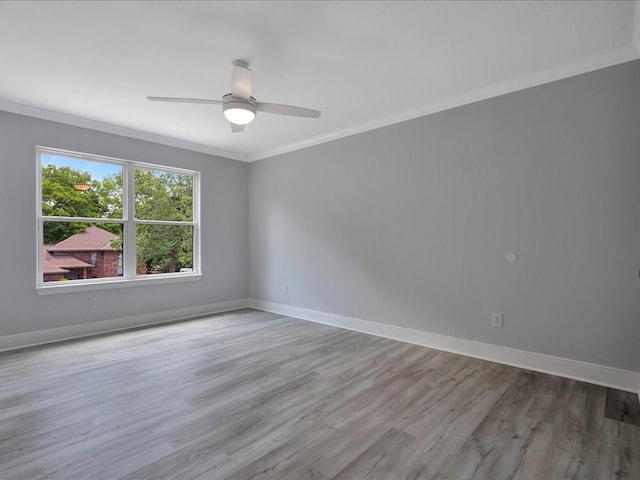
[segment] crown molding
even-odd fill
[[[602,55],[591,57],[587,59],[534,73],[451,97],[433,103],[344,129],[313,137],[304,141],[292,143],[273,149],[246,154],[224,150],[171,137],[151,133],[21,104],[0,100],[0,110],[117,135],[245,162],[252,162],[295,151],[410,120],[484,100],[612,66],[640,58],[640,0],[636,0],[634,12],[633,43]]]
[[[640,48],[629,45],[603,55],[596,56],[577,62],[540,71],[505,82],[498,83],[462,94],[449,97],[441,101],[386,117],[370,122],[360,124],[353,127],[312,138],[306,141],[287,145],[282,147],[248,155],[247,161],[251,162],[268,158],[376,129],[407,121],[428,115],[533,87],[627,62],[640,59]],[[635,14],[635,39],[640,42],[640,0],[637,0]]]
[[[247,156],[239,153],[228,151],[179,139],[151,133],[76,116],[7,101],[0,99],[0,110],[27,116],[107,133],[150,142],[197,152],[247,162]]]

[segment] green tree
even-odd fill
[[[98,197],[100,206],[101,218],[123,219],[122,204],[123,193],[122,186],[122,173],[117,174],[106,176],[100,181],[94,181],[93,190]]]
[[[181,221],[192,221],[193,178],[188,175],[143,169],[136,169],[134,176],[135,180],[135,214],[137,219],[146,220]],[[137,226],[137,261],[139,270],[170,272],[178,271],[182,268],[191,268],[193,257],[193,230],[192,226],[170,225],[150,225],[145,224]]]
[[[122,173],[109,175],[99,180],[92,179],[90,174],[69,168],[49,165],[42,168],[42,200],[43,216],[68,216],[90,218],[122,218],[123,206]],[[193,179],[190,175],[146,169],[136,168],[134,173],[135,217],[140,220],[177,221],[192,221]],[[138,224],[136,233],[138,270],[150,271],[173,272],[193,267],[193,230],[192,226],[176,225]],[[82,232],[91,223],[67,222],[44,222],[44,244],[56,243],[76,233]],[[99,227],[121,236],[121,224],[100,223]],[[122,252],[122,238],[112,241],[112,248]],[[78,185],[87,185],[92,188],[83,191],[78,190]]]
[[[78,189],[80,185],[91,185],[92,181],[90,174],[72,169],[68,167],[57,167],[53,165],[48,165],[42,168],[42,212],[44,216],[99,217],[101,209],[99,199],[95,192],[90,189],[83,191]],[[44,222],[44,236],[43,240],[45,244],[56,243],[76,233],[82,232],[90,224],[73,222]]]

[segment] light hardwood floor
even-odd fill
[[[195,320],[0,354],[0,480],[183,479],[421,479],[640,479],[640,425],[617,420],[633,417],[634,399],[617,392],[601,387],[258,311],[244,310]]]

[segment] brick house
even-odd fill
[[[72,280],[78,279],[114,277],[122,275],[121,258],[120,252],[113,249],[111,245],[112,240],[117,239],[117,235],[95,226],[89,226],[82,232],[71,236],[56,244],[44,246],[42,259],[43,277],[44,282],[58,281],[64,278]]]

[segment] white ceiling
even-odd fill
[[[0,1],[0,110],[12,111],[249,161],[412,118],[470,102],[627,61],[640,57],[640,2],[608,1],[479,1],[435,2],[367,1],[133,2],[25,2]],[[302,119],[262,113],[241,134],[232,134],[219,106],[148,102],[146,95],[195,97],[219,99],[230,90],[231,60],[245,59],[253,70],[254,94],[258,101],[290,104],[321,110],[321,119]]]

